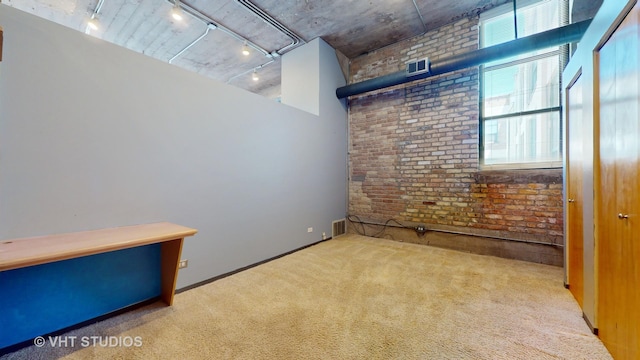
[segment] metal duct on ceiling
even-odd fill
[[[405,70],[341,87],[336,90],[336,95],[339,99],[414,81],[478,65],[528,52],[579,41],[592,21],[590,19],[579,22],[493,46],[441,59],[432,63],[429,72],[408,76]]]

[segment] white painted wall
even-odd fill
[[[316,38],[308,43],[289,52],[282,59],[282,94],[281,99],[283,103],[320,116],[323,119],[338,119],[345,115],[347,111],[346,100],[337,98],[335,92],[337,88],[346,85],[346,81],[342,72],[336,51],[322,39]],[[339,159],[343,157],[345,164],[348,145],[347,132],[347,123],[336,124],[330,133],[324,134],[318,134],[320,140],[333,145],[325,147],[324,151],[331,159]],[[337,182],[347,177],[347,174],[335,171],[336,166],[342,167],[342,160],[336,163],[327,165],[327,171],[323,168],[317,168],[318,174],[331,178],[331,182]],[[345,188],[345,207],[347,207],[347,194]]]
[[[282,58],[281,85],[281,102],[311,113],[318,115],[320,111],[320,61],[319,57],[320,53],[320,44],[325,42],[318,38],[301,47],[295,49],[288,53]]]
[[[346,216],[346,109],[335,97],[333,83],[344,79],[336,60],[334,65],[325,48],[318,65],[326,78],[320,88],[325,93],[320,103],[327,108],[315,115],[212,80],[41,19],[0,4],[0,23],[5,33],[4,58],[0,65],[0,239],[5,239],[164,221],[197,228],[199,233],[185,242],[183,257],[189,259],[189,267],[180,271],[178,288],[186,286],[320,240],[323,232],[331,234],[331,221]]]

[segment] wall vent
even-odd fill
[[[406,69],[406,75],[408,76],[412,76],[418,74],[424,73],[428,73],[430,70],[430,63],[429,58],[423,58],[425,59],[416,60],[418,61],[408,63]]]
[[[346,233],[346,219],[341,219],[332,222],[332,238],[342,235]]]

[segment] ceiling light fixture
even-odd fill
[[[95,16],[95,14],[93,14],[91,18],[89,20],[87,24],[90,29],[93,30],[98,30],[99,26],[98,25],[98,20]]]
[[[259,79],[258,74],[257,76],[257,71],[258,70],[254,69],[252,75],[252,80],[254,81],[258,81]]]
[[[174,5],[171,11],[172,18],[178,21],[181,21],[183,18],[182,14],[182,10],[180,6],[180,2],[179,0],[175,0],[174,3]]]
[[[245,42],[242,49],[242,53],[244,56],[248,56],[250,53],[250,51],[246,41]]]
[[[105,0],[99,0],[95,8],[92,12],[90,17],[86,24],[85,33],[89,34],[91,30],[99,30],[100,26],[100,23],[97,17],[100,12]]]

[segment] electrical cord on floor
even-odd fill
[[[416,226],[407,226],[392,218],[388,220],[383,224],[361,220],[357,215],[348,214],[346,218],[352,223],[361,225],[362,231],[361,233],[355,225],[354,230],[360,235],[375,237],[380,237],[388,227],[392,226],[392,227],[408,229],[415,231],[416,235],[420,237],[424,236],[427,232],[435,232],[452,234],[456,235],[478,237],[495,239],[505,241],[505,240],[510,241],[531,244],[549,246],[560,248],[564,248],[564,245],[560,244],[529,240],[483,234],[477,234],[452,230],[438,229],[428,229],[423,223]],[[365,225],[376,226],[382,227],[382,229],[373,235],[367,235]],[[392,221],[399,225],[389,225]]]
[[[362,221],[357,215],[348,215],[347,218],[350,222],[360,224],[362,228],[362,233],[354,226],[355,231],[359,234],[365,236],[369,236],[378,238],[382,236],[388,227],[391,222],[395,222],[399,226],[392,226],[398,228],[403,228],[407,229],[416,230],[416,227],[407,226],[394,219],[389,219],[383,224],[378,224],[367,222]],[[366,232],[365,224],[368,225],[379,226],[383,228],[373,235],[367,235]],[[352,218],[356,218],[355,222]]]
[[[355,224],[356,223],[360,224],[362,228],[362,232],[360,232],[354,225],[354,230],[360,235],[367,236],[366,231],[366,227],[365,229],[364,222],[356,215],[347,215],[347,219],[351,222]],[[352,217],[357,219],[357,221],[352,220]]]

